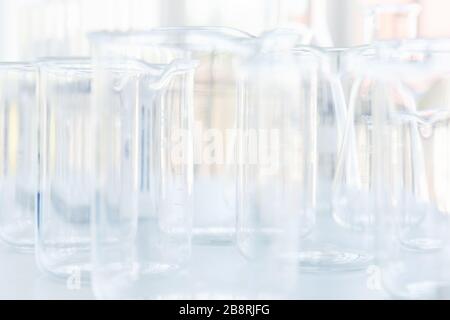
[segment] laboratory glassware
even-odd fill
[[[32,249],[34,244],[34,236],[35,204],[37,193],[37,184],[38,166],[37,149],[38,145],[37,136],[37,125],[38,109],[36,97],[36,69],[32,64],[24,63],[0,63],[0,155],[0,238],[10,245],[22,249]]]
[[[341,49],[327,49],[326,52],[332,59],[330,74],[329,99],[334,107],[334,115],[330,119],[335,121],[337,142],[337,146],[333,144],[327,145],[337,147],[337,153],[329,152],[328,157],[329,161],[319,160],[319,169],[326,163],[333,170],[329,170],[334,176],[331,185],[326,178],[319,187],[322,197],[320,203],[326,207],[331,202],[331,209],[334,221],[343,228],[347,228],[349,233],[366,233],[365,241],[359,241],[368,249],[362,260],[366,260],[366,265],[372,262],[374,257],[374,240],[371,235],[375,227],[374,219],[374,193],[373,185],[374,181],[373,152],[374,138],[373,134],[372,83],[367,79],[362,80],[352,72],[347,72],[353,68],[353,61],[363,57],[373,57],[378,43],[382,43],[386,39],[406,40],[417,36],[420,5],[411,4],[405,5],[381,5],[372,7],[368,12],[366,19],[366,36],[371,45]],[[319,130],[319,139],[325,135],[322,125]],[[390,24],[383,25],[384,18],[389,18]],[[318,172],[325,173],[324,169]]]
[[[38,87],[39,110],[39,192],[37,212],[37,236],[36,255],[39,266],[44,271],[61,278],[73,278],[75,282],[89,280],[90,262],[90,223],[92,212],[92,198],[94,189],[93,172],[94,167],[93,156],[93,119],[91,99],[92,79],[91,65],[89,59],[72,59],[56,58],[43,60],[38,63],[39,71]]]
[[[194,177],[194,239],[195,243],[214,244],[230,244],[235,234],[236,208],[235,190],[236,180],[236,157],[235,153],[236,141],[236,98],[237,92],[236,67],[240,61],[253,52],[270,50],[275,46],[292,47],[295,40],[302,43],[310,38],[307,29],[296,30],[278,29],[264,34],[259,38],[235,29],[220,27],[171,27],[151,30],[147,36],[150,45],[146,52],[149,62],[169,62],[176,58],[193,58],[200,62],[195,74],[194,83]]]
[[[193,118],[194,70],[196,62],[189,59],[175,59],[168,63],[153,64],[149,54],[152,50],[152,33],[138,32],[123,34],[100,33],[92,35],[94,74],[94,98],[96,125],[96,157],[95,212],[93,222],[93,286],[96,296],[102,298],[155,298],[173,293],[173,288],[182,288],[189,279],[185,272],[191,251],[192,216],[193,212]],[[181,289],[175,291],[181,293]]]
[[[319,61],[314,55],[306,52],[297,54],[282,51],[261,53],[251,57],[240,66],[239,104],[237,124],[239,134],[237,153],[238,159],[237,208],[237,245],[244,256],[248,258],[250,267],[270,291],[280,297],[289,297],[297,282],[297,267],[302,239],[310,233],[315,223],[315,193],[317,109]]]
[[[418,299],[448,299],[450,295],[450,217],[448,180],[449,182],[449,154],[448,149],[450,114],[449,110],[450,52],[450,42],[446,40],[418,40],[379,44],[376,50],[376,56],[362,58],[357,71],[361,76],[362,81],[372,81],[371,100],[373,131],[373,188],[376,200],[375,215],[379,265],[380,265],[383,285],[394,297]]]
[[[372,154],[373,146],[371,98],[369,94],[372,88],[369,81],[364,82],[352,72],[348,72],[348,68],[352,67],[354,58],[365,56],[373,56],[373,47],[360,47],[349,50],[342,56],[341,69],[338,74],[340,87],[336,86],[338,94],[335,100],[337,109],[341,110],[339,121],[341,125],[339,129],[341,134],[338,152],[338,156],[335,160],[335,169],[331,192],[332,210],[334,219],[340,224],[354,230],[361,230],[374,227],[373,210],[373,190],[372,185],[373,178],[372,165],[373,161]]]
[[[315,222],[310,234],[300,241],[299,265],[303,271],[319,272],[336,271],[354,271],[364,269],[372,263],[374,258],[374,238],[372,233],[368,232],[374,224],[365,225],[361,228],[343,224],[335,213],[336,176],[339,171],[339,162],[342,155],[348,117],[348,107],[347,103],[349,88],[353,87],[353,79],[342,77],[342,70],[349,61],[347,57],[349,52],[362,50],[362,48],[328,48],[315,53],[321,64],[319,75],[319,87],[317,99],[317,147],[315,151],[316,167],[314,188],[316,196],[314,210]],[[363,219],[364,212],[354,212],[352,218],[358,220]]]
[[[190,27],[186,28],[167,28],[155,29],[146,34],[146,47],[142,51],[146,61],[152,63],[169,63],[177,58],[196,58],[200,64],[195,74],[194,87],[194,159],[195,163],[194,184],[195,188],[194,201],[195,208],[194,225],[194,236],[201,241],[231,241],[234,230],[235,217],[234,208],[234,194],[235,176],[233,163],[234,137],[226,132],[234,128],[235,100],[236,90],[233,69],[233,59],[236,51],[240,48],[236,42],[251,39],[250,35],[233,29],[214,27]],[[146,183],[141,183],[143,199],[147,198],[149,190]],[[144,182],[149,179],[149,172],[144,169],[141,178]]]
[[[372,151],[373,147],[371,98],[370,93],[372,89],[369,79],[364,82],[352,72],[347,72],[353,65],[352,59],[356,58],[373,56],[377,44],[389,40],[403,40],[416,38],[418,34],[418,28],[421,5],[408,3],[410,4],[385,4],[372,6],[366,11],[365,22],[365,40],[369,45],[338,50],[334,49],[328,50],[338,53],[339,68],[332,70],[331,79],[332,97],[335,105],[336,119],[339,140],[339,158],[335,165],[335,175],[332,193],[333,210],[336,220],[351,227],[373,226],[373,194]]]
[[[373,224],[354,227],[341,223],[333,212],[334,175],[338,161],[346,123],[345,85],[333,78],[335,63],[331,61],[336,53],[305,47],[299,47],[292,50],[267,53],[244,63],[240,88],[239,113],[238,124],[240,136],[238,147],[238,245],[245,256],[255,259],[260,256],[271,259],[282,256],[305,272],[321,272],[359,270],[368,266],[374,259]],[[337,123],[337,116],[344,117]]]
[[[204,243],[229,243],[233,238],[235,227],[235,169],[234,158],[235,138],[233,131],[235,123],[236,102],[236,83],[234,69],[235,61],[243,52],[242,42],[254,40],[251,35],[234,29],[217,27],[197,27],[177,28],[173,27],[151,30],[147,36],[149,45],[145,52],[149,55],[147,60],[154,63],[169,63],[175,58],[192,58],[199,61],[199,66],[195,73],[194,84],[194,218],[193,226],[194,241]],[[141,192],[144,197],[147,191],[144,187]]]
[[[320,173],[317,182],[317,208],[330,211],[332,207],[333,183],[337,169],[339,152],[342,146],[347,116],[347,96],[348,88],[351,84],[342,77],[342,69],[350,48],[327,48],[323,50],[324,58],[328,63],[328,69],[327,76],[323,76],[319,78],[318,112],[320,116],[318,119],[318,134],[317,138],[319,151],[317,161],[317,169]]]

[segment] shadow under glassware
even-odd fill
[[[82,282],[90,279],[90,243],[91,239],[90,224],[92,212],[94,153],[93,128],[94,120],[91,103],[92,71],[90,59],[77,59],[51,58],[39,61],[39,102],[40,106],[39,187],[37,219],[37,238],[36,255],[39,267],[44,271],[56,277]]]
[[[37,155],[37,125],[38,109],[36,101],[36,68],[30,63],[0,63],[0,205],[0,239],[17,249],[28,251],[33,249],[35,234],[35,206],[37,191],[38,160]]]
[[[448,63],[450,56],[450,43],[446,40],[413,40],[408,41],[379,44],[376,57],[361,60],[361,67],[358,71],[363,81],[372,81],[372,108],[374,134],[373,155],[373,165],[374,171],[373,188],[376,199],[377,244],[379,248],[379,259],[384,286],[394,297],[418,299],[448,299],[450,295],[450,220],[448,200],[449,163],[448,158],[448,128],[450,123],[449,100],[450,67]]]

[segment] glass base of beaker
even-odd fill
[[[307,272],[328,272],[351,271],[361,270],[367,268],[373,261],[374,257],[368,254],[356,252],[347,252],[334,250],[322,251],[316,251],[313,250],[309,251],[304,251],[299,253],[287,255],[284,258],[297,264],[302,271]]]
[[[9,226],[0,228],[0,241],[13,248],[20,251],[28,252],[32,252],[34,249],[34,230],[28,227],[14,226]]]
[[[450,267],[449,255],[447,250],[427,250],[419,251],[401,246],[397,246],[392,249],[391,255],[388,254],[382,262],[380,260],[382,281],[383,286],[390,295],[398,299],[450,299],[450,279],[448,271]]]
[[[63,247],[59,247],[56,249],[51,250],[45,249],[45,254],[38,250],[37,255],[38,265],[43,272],[55,278],[66,281],[85,283],[90,283],[90,277],[91,267],[90,260],[91,256],[89,250],[84,246],[75,251],[73,247],[67,247],[65,253]]]
[[[405,284],[400,287],[385,286],[386,289],[393,298],[398,299],[430,300],[450,300],[450,283],[442,283],[430,281],[422,281],[420,282],[413,282]]]
[[[192,240],[194,245],[209,245],[214,246],[229,245],[234,242],[235,232],[235,228],[194,228],[193,233]]]
[[[90,276],[91,269],[90,264],[78,265],[52,265],[51,268],[43,266],[40,267],[41,271],[54,278],[58,280],[69,282],[69,281],[75,284],[78,283],[82,284],[86,284],[90,283],[91,274]]]
[[[405,249],[424,252],[422,251],[434,251],[442,249],[444,245],[444,243],[442,239],[432,238],[428,238],[422,237],[424,238],[402,239],[400,241],[402,245]]]

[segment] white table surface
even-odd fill
[[[78,290],[69,290],[64,282],[53,279],[39,271],[35,263],[33,254],[14,251],[0,243],[0,299],[95,299],[89,285]],[[298,282],[302,284],[298,289],[297,298],[302,299],[383,299],[387,298],[386,294],[380,290],[370,289],[373,275],[368,270],[355,273],[326,274],[303,274]],[[198,255],[198,261],[205,261],[205,255],[215,255],[207,259],[210,264],[206,270],[217,270],[217,265],[222,265],[226,261],[231,264],[235,264],[232,260],[235,253],[231,247],[221,247],[210,249],[203,247],[194,249],[194,254]],[[205,274],[205,270],[198,273],[206,277],[208,285],[215,286],[211,279],[221,279],[222,284],[227,282],[226,275]],[[202,292],[197,298],[227,298],[226,294],[222,295],[219,291],[209,295]],[[245,285],[245,279],[240,284]]]
[[[69,290],[63,281],[56,280],[40,272],[35,264],[34,255],[30,253],[19,252],[12,249],[0,242],[0,299],[79,299],[93,299],[94,297],[89,287],[78,290]]]

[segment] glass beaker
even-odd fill
[[[354,98],[360,85],[355,77],[350,76],[345,70],[351,63],[351,57],[357,55],[372,55],[370,47],[381,41],[392,40],[401,40],[417,38],[418,33],[419,20],[421,9],[421,5],[414,3],[406,4],[383,4],[371,6],[366,10],[364,21],[365,41],[368,45],[356,47],[338,48],[324,48],[325,53],[328,57],[330,62],[329,79],[325,79],[324,86],[326,91],[323,96],[328,102],[320,102],[319,105],[328,110],[328,118],[324,112],[319,125],[319,139],[329,139],[329,131],[336,133],[337,143],[328,144],[328,152],[322,152],[319,161],[319,166],[328,171],[332,176],[336,175],[336,179],[343,179],[343,166],[348,166],[348,170],[359,170],[355,165],[358,149],[364,147],[365,143],[361,141],[356,145],[358,137],[355,137],[355,133],[351,126],[345,134],[348,109],[353,102],[349,100]],[[325,206],[329,204],[331,199],[335,200],[341,196],[342,189],[336,191],[336,181],[334,185],[334,191],[330,191],[331,185],[326,181],[320,189],[319,202]],[[341,152],[342,158],[338,161],[336,155],[340,152],[341,148],[345,148],[345,155]],[[343,146],[344,133],[347,140]],[[341,212],[349,209],[343,208]],[[352,204],[358,205],[358,201]],[[364,134],[360,129],[359,133]],[[328,195],[334,193],[332,197]]]
[[[255,39],[248,34],[234,29],[218,27],[185,27],[183,28],[166,28],[154,29],[145,34],[146,47],[141,49],[141,56],[149,63],[168,63],[178,58],[192,58],[199,61],[199,66],[195,73],[194,84],[194,122],[193,126],[194,136],[194,190],[194,240],[201,242],[231,242],[235,229],[235,201],[234,197],[235,179],[235,168],[234,159],[235,138],[233,134],[235,118],[236,84],[234,69],[234,59],[245,49],[238,43]],[[142,172],[141,196],[144,202],[150,191],[148,187],[149,171],[144,168]],[[152,160],[148,157],[142,161],[148,162]],[[113,50],[121,50],[124,48],[117,48]]]
[[[372,99],[371,94],[373,86],[369,79],[362,79],[353,72],[348,72],[354,68],[354,62],[363,57],[374,57],[377,43],[385,39],[403,40],[417,37],[420,5],[412,4],[403,5],[380,5],[371,7],[367,12],[366,21],[366,39],[371,45],[350,48],[336,49],[326,49],[326,54],[333,59],[329,76],[329,100],[334,106],[334,117],[329,118],[335,121],[335,131],[337,140],[337,153],[332,148],[328,154],[329,164],[334,179],[330,184],[326,178],[319,189],[322,196],[320,203],[327,205],[331,203],[331,207],[333,224],[339,228],[348,229],[348,234],[354,234],[358,240],[354,242],[360,244],[362,254],[359,259],[354,256],[356,260],[361,260],[359,269],[372,262],[374,257],[374,246],[373,231],[375,227],[373,182],[375,173],[373,163],[373,149],[374,141],[373,128]],[[351,237],[343,236],[338,241],[351,242]],[[319,138],[324,136],[324,131],[322,127],[319,131]],[[390,24],[383,24],[384,19],[389,19]],[[319,168],[326,162],[319,162]],[[327,147],[336,146],[334,142]],[[358,234],[366,234],[362,237],[356,236]],[[352,256],[347,256],[350,262]]]
[[[238,244],[246,256],[257,256],[259,251],[265,257],[285,255],[300,269],[307,272],[360,270],[366,267],[373,261],[374,255],[372,225],[361,228],[353,228],[341,223],[333,212],[332,204],[334,176],[346,124],[347,108],[344,84],[334,78],[331,59],[335,54],[308,47],[299,47],[290,51],[270,53],[277,59],[256,59],[245,66],[240,99],[240,117],[239,176]],[[276,164],[274,171],[268,173],[267,164],[259,159],[261,151],[263,156]],[[278,139],[283,143],[275,144],[277,137],[276,130],[271,138],[267,131],[274,128],[280,131]]]
[[[307,235],[314,224],[315,187],[317,119],[317,95],[319,62],[312,54],[302,53],[271,52],[254,56],[242,65],[239,99],[238,183],[237,188],[238,205],[237,242],[240,249],[248,258],[287,258],[297,252],[299,238]]]
[[[13,246],[22,249],[32,249],[34,244],[35,206],[37,191],[38,159],[37,154],[38,143],[37,138],[37,124],[38,110],[36,98],[36,70],[33,65],[25,63],[0,63],[0,192],[0,239]]]
[[[331,211],[332,205],[333,183],[337,168],[339,151],[342,145],[346,123],[347,115],[347,92],[349,83],[342,78],[341,70],[345,61],[345,57],[351,49],[347,48],[323,48],[324,60],[328,61],[328,69],[327,76],[323,76],[319,77],[318,99],[318,128],[317,132],[318,148],[317,169],[320,174],[317,181],[317,209],[324,211]]]
[[[194,221],[193,235],[196,243],[212,244],[231,243],[235,236],[236,204],[235,194],[236,176],[235,152],[236,144],[236,102],[237,90],[236,67],[240,61],[254,51],[265,50],[278,46],[293,46],[292,41],[308,41],[310,35],[306,29],[296,30],[277,29],[258,38],[236,29],[221,27],[176,27],[151,30],[147,35],[149,45],[145,53],[148,61],[168,63],[175,58],[191,58],[199,61],[199,66],[195,73],[194,84]]]
[[[155,29],[146,34],[145,61],[153,63],[169,63],[177,58],[191,58],[199,61],[199,65],[195,73],[194,84],[194,207],[193,238],[195,242],[206,243],[229,243],[233,238],[235,230],[235,171],[234,156],[235,140],[234,132],[236,105],[236,82],[234,68],[235,58],[240,55],[243,49],[238,43],[253,40],[251,35],[234,29],[218,27],[186,27],[184,28],[167,28]],[[141,193],[144,198],[149,191],[143,183]],[[142,180],[148,180],[148,173],[144,170],[142,174]]]
[[[347,56],[349,52],[363,50],[363,48],[356,48],[352,49],[342,48],[329,49],[329,48],[315,54],[321,65],[319,76],[319,87],[317,103],[317,148],[315,152],[316,161],[315,186],[316,199],[314,209],[315,221],[310,233],[299,241],[299,249],[298,262],[302,271],[311,272],[357,271],[365,268],[374,260],[374,237],[370,231],[374,224],[355,227],[343,224],[335,213],[336,176],[339,172],[339,164],[346,135],[347,122],[349,115],[347,100],[349,90],[354,86],[353,79],[344,78],[341,71],[348,61]],[[353,217],[359,221],[365,212],[355,212]]]
[[[39,129],[39,191],[37,217],[37,236],[36,255],[39,266],[44,271],[62,278],[79,277],[78,282],[89,279],[90,263],[90,224],[94,186],[93,175],[94,164],[93,159],[93,118],[91,101],[92,77],[91,65],[89,59],[48,59],[39,62],[39,87],[38,91],[40,112]]]
[[[172,288],[182,286],[187,280],[185,270],[191,251],[193,191],[193,144],[192,131],[193,119],[194,69],[197,65],[193,60],[176,59],[167,64],[153,64],[148,62],[147,50],[152,49],[151,34],[143,33],[124,34],[98,34],[92,36],[94,67],[94,101],[96,116],[97,159],[95,212],[93,224],[93,286],[96,296],[102,298],[150,298],[172,293]]]
[[[446,40],[412,40],[400,42],[390,42],[377,45],[376,55],[371,58],[360,59],[359,73],[363,82],[367,80],[373,82],[370,90],[373,130],[373,190],[376,197],[376,208],[374,216],[377,224],[377,241],[383,285],[394,297],[420,299],[448,299],[450,295],[450,222],[449,191],[448,186],[450,167],[448,147],[449,141],[450,110],[449,106],[450,88],[450,42]]]

